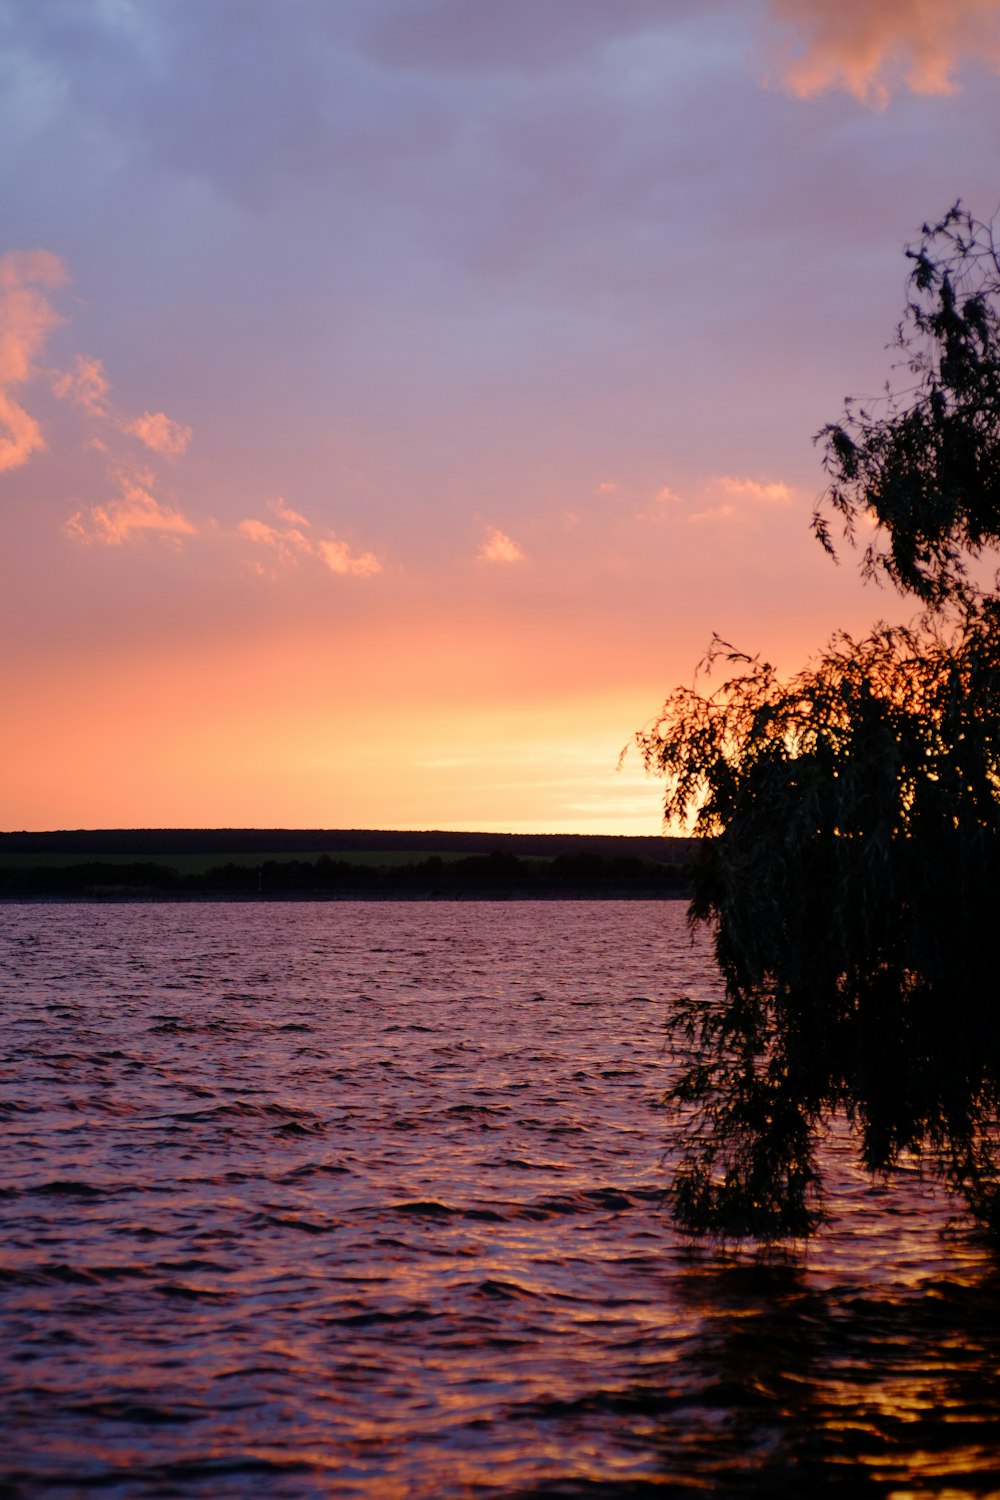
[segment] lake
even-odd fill
[[[846,1131],[834,1131],[823,1153],[832,1221],[809,1246],[764,1255],[691,1244],[673,1229],[661,1197],[671,1164],[671,1123],[660,1102],[672,1075],[663,1026],[674,997],[716,984],[706,937],[690,940],[681,902],[488,902],[13,905],[0,908],[3,1164],[0,1186],[0,1495],[148,1497],[753,1496],[987,1496],[1000,1491],[1000,1278],[994,1258],[951,1219],[955,1206],[912,1171],[882,1189],[856,1172]]]

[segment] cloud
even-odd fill
[[[739,515],[736,507],[728,504],[724,504],[719,506],[706,509],[689,515],[688,521],[693,524],[698,524],[715,521],[727,520]]]
[[[97,541],[107,545],[118,546],[132,539],[134,534],[152,533],[177,537],[197,535],[197,527],[180,512],[160,504],[146,487],[153,481],[150,475],[136,477],[119,476],[120,498],[75,513],[66,524],[66,533],[86,543]]]
[[[487,538],[479,549],[478,558],[493,563],[513,563],[523,560],[524,554],[519,545],[508,536],[493,526],[487,528]]]
[[[728,475],[719,475],[708,478],[702,487],[703,508],[688,515],[687,521],[697,523],[749,520],[754,506],[774,507],[788,504],[795,500],[794,488],[781,480],[763,481],[747,477]],[[667,491],[663,498],[679,499]],[[731,497],[724,500],[720,496]]]
[[[729,494],[767,503],[786,503],[793,499],[793,492],[790,486],[781,481],[759,482],[749,478],[739,478],[732,476],[720,476],[719,483],[724,491]]]
[[[385,17],[370,34],[374,53],[390,65],[454,72],[541,72],[577,60],[637,31],[663,24],[662,0],[553,0],[444,0],[408,0]],[[676,12],[689,7],[672,0]]]
[[[136,436],[152,451],[165,456],[179,456],[185,453],[193,436],[191,427],[171,419],[163,412],[147,412],[123,423],[123,430]]]
[[[798,97],[809,97],[830,88],[842,88],[868,104],[883,107],[901,83],[917,94],[945,94],[955,91],[953,73],[967,60],[986,59],[995,66],[1000,64],[1000,0],[871,0],[770,0],[770,13],[781,34],[775,59],[785,86]]]
[[[149,450],[162,456],[176,457],[185,454],[192,437],[191,427],[172,419],[162,412],[143,412],[140,416],[129,417],[115,410],[110,400],[110,386],[101,360],[77,354],[72,371],[57,372],[52,383],[53,392],[59,399],[70,400],[93,418],[106,421],[118,431],[137,437]]]
[[[38,423],[16,402],[6,392],[0,391],[0,473],[19,467],[25,463],[32,453],[46,446]]]
[[[314,557],[335,574],[369,578],[382,571],[382,562],[371,552],[354,554],[347,543],[332,533],[328,537],[314,540],[306,536],[300,526],[310,527],[308,519],[286,506],[281,498],[268,503],[268,507],[273,513],[295,524],[280,529],[260,520],[248,518],[239,522],[236,532],[254,544],[271,548],[283,562],[293,562],[295,552]]]
[[[274,514],[291,525],[309,527],[310,523],[304,516],[287,506],[282,496],[267,502],[268,509]]]
[[[632,510],[631,514],[634,521],[659,525],[673,518],[677,507],[685,504],[684,497],[667,485],[662,485],[651,498],[646,497]]]
[[[371,576],[382,571],[382,565],[378,558],[370,552],[354,556],[345,542],[334,537],[317,542],[316,549],[327,567],[335,573],[364,577]]]
[[[238,533],[257,544],[278,547],[282,544],[281,533],[268,524],[252,518],[247,518],[239,522],[237,528]]]
[[[16,291],[31,283],[53,288],[65,285],[69,279],[69,274],[64,262],[52,252],[42,249],[9,251],[0,260],[0,292]],[[51,321],[60,321],[57,314],[51,313]]]
[[[255,544],[272,548],[283,562],[292,562],[295,551],[314,554],[313,543],[297,528],[278,529],[265,522],[252,518],[248,518],[239,522],[237,529],[238,533]]]
[[[28,382],[35,373],[35,362],[52,328],[62,320],[49,301],[35,286],[57,287],[69,280],[63,261],[45,250],[9,252],[0,259],[0,472],[5,472],[25,464],[32,454],[46,445],[39,424],[12,396],[11,390]]]
[[[100,360],[78,355],[75,360],[73,371],[57,373],[53,381],[53,390],[58,399],[71,399],[92,416],[103,417],[108,416],[108,400],[109,386]]]

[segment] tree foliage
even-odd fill
[[[833,552],[828,514],[839,518],[852,541],[865,521],[875,522],[875,536],[864,552],[863,570],[870,578],[884,574],[896,587],[934,609],[969,596],[969,563],[1000,542],[1000,264],[992,226],[975,220],[956,204],[937,226],[924,225],[922,242],[905,253],[912,262],[905,313],[894,338],[906,384],[898,391],[889,385],[884,400],[871,409],[854,400],[847,401],[844,420],[824,427],[818,437],[825,445],[824,465],[832,481],[813,522],[819,541]]]
[[[690,919],[712,923],[724,989],[719,999],[682,1001],[674,1022],[685,1063],[671,1097],[685,1141],[672,1193],[675,1217],[687,1229],[761,1238],[809,1233],[823,1213],[816,1146],[827,1120],[842,1110],[857,1126],[862,1162],[871,1173],[890,1173],[904,1153],[915,1153],[960,1192],[979,1221],[1000,1232],[1000,1027],[996,1011],[996,914],[1000,892],[1000,598],[975,583],[973,561],[1000,541],[1000,279],[990,231],[956,207],[911,250],[910,300],[897,339],[914,380],[905,396],[890,395],[880,417],[849,401],[843,421],[822,432],[831,483],[824,502],[853,535],[866,515],[875,526],[862,566],[918,598],[925,611],[912,627],[877,626],[865,640],[840,634],[801,673],[782,682],[769,664],[714,641],[708,664],[728,671],[714,693],[677,689],[651,730],[637,737],[647,765],[666,777],[665,817],[703,835]],[[832,546],[822,513],[815,522],[825,546]]]

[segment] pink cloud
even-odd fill
[[[39,424],[11,395],[12,389],[29,381],[35,373],[35,362],[52,328],[62,321],[48,299],[34,286],[54,287],[64,284],[68,278],[65,267],[59,258],[47,251],[11,251],[0,259],[0,473],[26,464],[32,453],[46,446]]]
[[[663,485],[656,492],[652,500],[640,504],[632,511],[633,520],[645,523],[662,524],[666,521],[673,519],[673,513],[676,507],[684,503],[684,497],[667,485]]]
[[[369,552],[357,555],[352,554],[347,543],[334,537],[316,542],[316,551],[328,568],[335,573],[363,577],[372,576],[382,571],[382,564],[376,556]]]
[[[274,514],[292,526],[299,527],[309,527],[311,523],[302,515],[286,505],[282,496],[267,502],[268,509]]]
[[[53,288],[64,285],[70,280],[68,270],[60,257],[44,249],[16,250],[8,252],[0,259],[0,290],[15,290],[32,283]]]
[[[179,456],[185,453],[193,436],[191,427],[171,419],[163,412],[146,412],[122,424],[125,431],[136,436],[152,451],[164,456]]]
[[[108,399],[109,386],[100,360],[77,355],[72,372],[58,372],[53,381],[53,391],[58,398],[72,400],[92,416],[103,417],[108,414]]]
[[[119,499],[76,512],[65,525],[67,533],[79,540],[117,546],[131,540],[135,534],[152,533],[177,537],[197,535],[197,527],[180,512],[159,503],[146,487],[151,481],[150,476],[144,475],[137,479],[119,476],[121,494]]]
[[[242,520],[237,527],[238,533],[255,544],[270,547],[285,562],[292,562],[296,551],[320,560],[330,571],[338,574],[362,577],[372,576],[382,571],[382,563],[373,553],[353,554],[347,543],[334,536],[313,541],[298,528],[311,525],[308,519],[286,506],[282,498],[268,503],[272,512],[296,524],[281,529],[253,518]]]
[[[34,418],[5,392],[0,391],[0,473],[19,467],[25,463],[32,454],[45,446],[40,426]]]
[[[736,521],[748,522],[753,515],[755,508],[766,507],[782,506],[791,503],[795,498],[794,488],[781,480],[759,480],[749,477],[729,475],[718,475],[707,478],[701,488],[702,508],[688,514],[687,521],[696,524]],[[661,492],[661,499],[676,500],[680,498],[669,491]]]
[[[292,562],[295,551],[313,554],[314,548],[312,542],[297,528],[278,529],[265,522],[252,518],[248,518],[239,522],[236,532],[256,545],[270,547],[283,562]]]
[[[722,488],[727,494],[745,497],[757,501],[768,503],[785,503],[793,499],[793,492],[790,486],[781,481],[761,482],[748,478],[740,478],[732,476],[721,476],[719,482]]]
[[[729,520],[738,515],[737,507],[727,504],[709,508],[692,514],[688,517],[688,521],[693,524],[699,524],[709,522]]]
[[[900,82],[918,94],[944,94],[954,91],[953,74],[965,60],[985,59],[994,65],[1000,64],[1000,2],[993,0],[876,0],[770,0],[770,13],[783,35],[778,45],[777,63],[785,86],[800,97],[808,97],[830,88],[843,88],[861,100],[882,108]]]
[[[175,457],[184,455],[193,436],[191,427],[172,419],[162,412],[145,411],[140,416],[128,417],[115,411],[110,400],[110,386],[100,359],[77,355],[71,371],[57,373],[51,386],[57,398],[72,401],[91,417],[107,421],[119,431],[137,437],[149,450],[162,456]]]
[[[516,542],[497,528],[490,526],[487,530],[487,536],[478,553],[479,559],[494,563],[513,563],[523,560],[525,554]]]
[[[247,518],[238,523],[237,530],[239,534],[260,545],[278,546],[281,542],[281,534],[274,528],[268,524],[252,518]]]

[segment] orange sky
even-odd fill
[[[0,827],[308,826],[656,832],[660,793],[619,751],[677,681],[688,681],[713,631],[793,668],[838,625],[859,629],[896,605],[823,557],[807,527],[823,478],[811,437],[850,393],[876,392],[890,371],[887,343],[903,305],[903,244],[959,196],[985,216],[997,206],[998,6],[995,2],[722,0],[711,6],[656,0],[361,0],[285,11],[258,4],[43,7],[13,0],[0,24],[6,243],[0,246],[0,501],[4,724]]]

